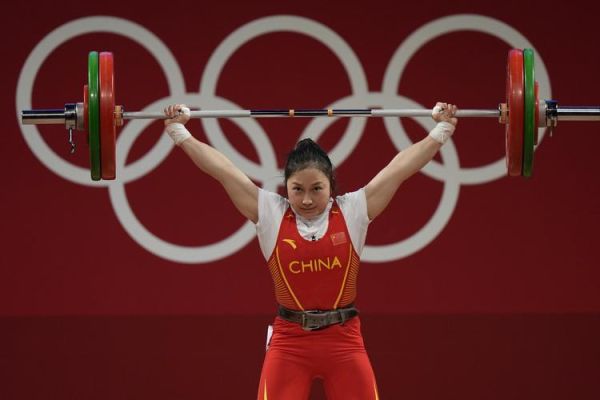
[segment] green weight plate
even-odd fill
[[[534,149],[536,123],[535,125],[536,104],[535,87],[534,62],[534,54],[532,49],[523,49],[524,81],[524,125],[523,152],[523,170],[522,175],[529,178],[532,174]]]
[[[99,100],[99,57],[97,51],[90,51],[88,58],[88,131],[90,154],[90,168],[92,180],[97,181],[101,179],[100,136],[100,120],[99,115],[100,111]]]
[[[535,111],[534,109],[535,117],[535,125],[534,130],[535,134],[534,141],[534,145],[536,146],[538,145],[539,137],[539,111],[540,113],[539,106],[539,85],[537,81],[535,83]]]

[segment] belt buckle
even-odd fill
[[[322,312],[318,310],[310,310],[302,313],[301,326],[303,330],[308,331],[313,331],[322,328],[322,326],[317,324],[315,325],[309,325],[308,316],[310,314],[322,314]]]

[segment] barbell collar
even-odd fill
[[[70,130],[77,129],[78,114],[77,113],[77,104],[75,103],[68,103],[66,104],[65,105],[64,111],[65,119],[65,127]]]
[[[84,105],[82,102],[78,102],[75,106],[76,118],[76,122],[75,129],[79,131],[83,131],[86,129],[84,125],[85,120],[84,117]]]
[[[555,100],[549,99],[551,100],[545,100],[546,110],[546,126],[550,128],[552,133],[552,129],[557,126],[558,118],[558,102]]]

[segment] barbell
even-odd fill
[[[531,49],[511,49],[508,54],[506,70],[506,101],[494,109],[462,109],[457,112],[456,117],[494,117],[505,126],[507,172],[509,176],[523,176],[528,177],[532,175],[534,147],[537,143],[539,128],[547,127],[553,131],[559,120],[584,121],[600,121],[600,106],[559,106],[557,100],[538,100],[538,83],[535,79],[534,54]],[[69,132],[69,142],[74,152],[73,130],[88,132],[91,180],[112,180],[116,178],[116,128],[123,125],[123,120],[136,119],[167,119],[163,112],[126,112],[123,106],[115,104],[114,60],[112,52],[91,51],[88,56],[88,82],[83,89],[83,102],[68,103],[61,109],[21,110],[21,124],[64,124]],[[432,115],[430,109],[376,109],[271,109],[249,110],[200,110],[191,112],[191,118],[290,117],[421,117]]]

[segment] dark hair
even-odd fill
[[[284,170],[284,183],[287,187],[287,181],[294,173],[307,168],[317,168],[328,178],[330,185],[332,195],[335,190],[335,176],[333,166],[326,152],[315,142],[309,137],[298,142],[294,149],[288,155]]]

